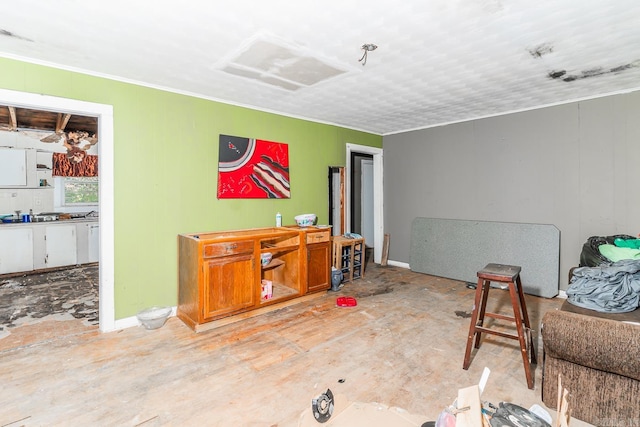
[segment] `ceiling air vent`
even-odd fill
[[[337,76],[346,72],[346,69],[337,67],[306,53],[301,49],[262,39],[254,39],[247,46],[239,50],[218,68],[227,73],[254,80],[291,91],[310,86]]]

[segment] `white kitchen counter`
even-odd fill
[[[99,217],[90,217],[88,218],[82,218],[63,220],[50,221],[34,222],[6,223],[0,223],[0,230],[5,228],[18,227],[46,226],[67,224],[84,223],[95,223],[99,222]]]
[[[22,272],[65,266],[99,262],[99,218],[94,217],[63,220],[24,223],[0,223],[0,274]]]

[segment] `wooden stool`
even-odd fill
[[[364,276],[364,267],[365,245],[364,238],[348,238],[341,236],[332,236],[332,266],[343,272],[343,278],[342,282],[351,282],[356,279],[360,278]]]
[[[472,345],[475,337],[475,348],[479,348],[482,333],[488,333],[519,341],[528,388],[533,389],[534,385],[529,358],[527,350],[529,345],[531,349],[531,363],[537,363],[535,346],[530,333],[530,325],[520,277],[521,267],[508,265],[494,264],[487,264],[483,270],[477,272],[478,280],[463,366],[465,370],[469,368]],[[491,281],[507,284],[515,317],[506,316],[501,314],[486,312],[486,307]],[[483,326],[485,316],[508,321],[515,322],[517,334],[512,334],[487,328]]]

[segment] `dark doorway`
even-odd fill
[[[351,218],[350,219],[351,227],[350,231],[364,236],[368,245],[373,243],[372,227],[373,225],[373,200],[368,194],[372,189],[372,176],[368,170],[372,171],[373,155],[351,152],[351,190],[350,194],[351,212]],[[371,234],[367,231],[371,228]]]
[[[373,155],[361,153],[357,153],[351,152],[351,175],[350,179],[351,185],[350,198],[351,208],[350,215],[351,232],[356,233],[364,237],[365,241],[365,265],[373,257],[374,241],[373,182]]]

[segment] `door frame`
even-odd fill
[[[348,143],[346,145],[346,194],[345,199],[346,207],[345,222],[346,220],[345,229],[351,232],[351,153],[369,154],[373,156],[373,187],[374,210],[373,214],[374,228],[374,240],[373,244],[374,250],[374,263],[381,263],[384,234],[383,187],[383,150],[384,149]]]
[[[329,166],[328,180],[329,188],[329,213],[330,223],[332,227],[332,236],[338,236],[345,234],[345,184],[345,166]],[[339,224],[335,223],[334,219],[336,210],[339,218]],[[335,176],[337,175],[338,183],[337,188],[333,185]],[[333,199],[338,198],[337,207]]]
[[[114,252],[114,145],[113,118],[113,106],[65,98],[4,89],[0,89],[0,103],[27,108],[98,117],[98,151],[99,183],[99,234],[100,238],[99,271],[99,329],[103,332],[116,330],[115,310],[114,273],[115,269]]]
[[[373,229],[373,212],[367,212],[367,202],[373,204],[373,160],[364,158],[360,162],[361,173],[360,210],[360,220],[361,224],[360,228],[362,236],[365,237],[365,241],[367,241],[368,237],[372,237],[371,233]],[[366,171],[368,171],[370,175],[370,179],[364,179],[366,175]]]

